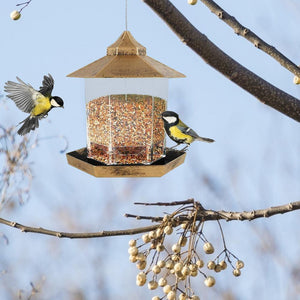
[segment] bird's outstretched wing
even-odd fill
[[[16,77],[19,82],[19,83],[14,82],[10,81],[6,82],[4,87],[4,91],[9,94],[6,96],[13,100],[18,108],[24,112],[29,113],[31,112],[35,105],[36,94],[39,93],[29,84],[24,83],[20,78]]]
[[[44,96],[49,97],[51,96],[54,85],[54,80],[50,73],[47,77],[47,75],[45,75],[43,80],[42,85],[40,88],[39,92],[44,95]]]

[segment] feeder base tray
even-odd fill
[[[160,177],[182,164],[184,162],[186,154],[184,151],[180,151],[171,149],[168,149],[165,157],[157,161],[150,165],[106,165],[100,162],[87,158],[87,148],[82,148],[77,150],[70,152],[66,154],[68,163],[69,164],[87,173],[96,177]]]

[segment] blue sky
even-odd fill
[[[23,11],[20,21],[12,21],[9,16],[17,1],[0,2],[1,53],[0,58],[0,94],[5,82],[18,76],[38,89],[45,74],[51,73],[56,81],[53,94],[63,97],[66,108],[50,111],[48,118],[42,121],[37,132],[40,142],[30,155],[34,175],[30,201],[10,214],[2,216],[25,224],[67,231],[90,231],[128,228],[141,224],[122,217],[125,212],[160,215],[161,209],[134,207],[133,201],[169,201],[195,198],[208,208],[230,210],[252,210],[299,200],[300,150],[299,124],[266,106],[219,74],[179,40],[162,21],[141,0],[128,0],[128,28],[138,42],[145,46],[149,56],[185,74],[186,78],[170,79],[168,108],[178,112],[183,120],[201,135],[216,139],[215,144],[195,143],[190,147],[184,164],[162,178],[116,179],[94,178],[68,165],[64,154],[59,153],[65,142],[58,136],[66,136],[70,151],[83,147],[86,142],[84,84],[82,79],[65,77],[70,73],[105,55],[107,46],[111,45],[125,29],[125,1],[39,1],[35,0]],[[45,276],[44,299],[70,299],[74,288],[87,292],[87,299],[98,299],[99,295],[107,299],[131,297],[136,300],[143,295],[150,299],[151,292],[135,286],[135,270],[127,261],[127,237],[87,241],[63,240],[19,232],[2,226],[1,230],[9,237],[10,246],[0,245],[3,256],[3,269],[8,265],[9,272],[3,280],[14,281],[14,287],[30,290],[29,282],[39,280]],[[269,230],[275,234],[276,243],[289,263],[298,263],[296,256],[300,249],[297,240],[299,233],[296,225],[298,212],[255,222],[223,224],[229,248],[245,261],[247,267],[240,278],[220,275],[217,280],[222,291],[232,287],[241,292],[250,287],[261,290],[261,299],[268,299],[272,292],[280,299],[285,299],[288,288],[281,284],[285,276],[285,268],[271,255],[265,255],[267,269],[256,265],[263,254],[261,237]],[[296,97],[300,96],[299,87],[292,84],[293,76],[272,59],[245,40],[237,36],[201,3],[191,7],[185,0],[172,1],[200,31],[235,59],[268,81]],[[256,0],[244,2],[226,0],[219,4],[242,23],[298,64],[300,49],[298,37],[300,6],[297,1]],[[9,126],[24,120],[25,116],[9,99],[0,108],[0,123]],[[208,234],[214,242],[219,243],[217,226],[208,225]],[[273,281],[257,280],[257,270],[264,271]],[[201,294],[220,299],[217,293],[201,287]],[[122,288],[121,293],[108,278],[117,278]],[[292,247],[283,250],[279,242],[292,242]],[[252,299],[253,293],[240,298]],[[124,279],[124,270],[129,274]]]

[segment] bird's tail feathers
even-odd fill
[[[19,123],[20,124],[24,123],[18,131],[17,133],[22,136],[28,133],[32,130],[34,130],[39,127],[39,118],[31,115],[30,116],[26,118],[26,119]]]
[[[210,143],[215,142],[215,140],[208,138],[202,137],[198,137],[194,140],[201,141],[202,141]]]

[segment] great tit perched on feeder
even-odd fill
[[[211,143],[215,141],[214,140],[209,138],[201,137],[192,129],[182,122],[179,118],[178,114],[172,111],[166,111],[161,114],[164,123],[164,127],[166,132],[171,139],[177,143],[178,144],[172,147],[172,148],[176,147],[181,144],[188,144],[181,150],[184,151],[192,142],[197,141],[202,141]]]
[[[51,95],[54,85],[54,79],[49,73],[47,77],[46,74],[43,79],[42,85],[38,91],[36,90],[29,84],[24,83],[20,78],[16,77],[19,83],[9,81],[5,83],[4,91],[9,94],[6,96],[13,100],[18,108],[23,111],[31,114],[26,119],[19,123],[20,124],[24,123],[18,131],[18,135],[24,135],[31,131],[39,127],[39,121],[43,118],[47,117],[48,113],[52,108],[57,107],[63,107],[64,103],[60,97]]]

